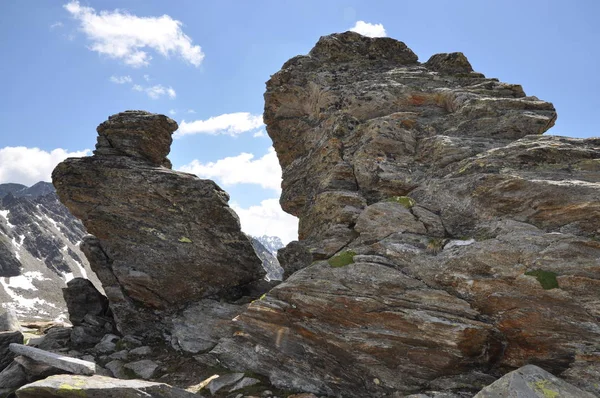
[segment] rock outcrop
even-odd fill
[[[211,353],[233,369],[248,369],[268,376],[275,386],[341,397],[378,397],[432,390],[473,394],[492,379],[526,364],[536,364],[585,390],[600,393],[593,379],[600,366],[600,140],[542,136],[554,123],[557,114],[552,104],[526,95],[520,85],[503,83],[475,72],[462,53],[433,55],[427,63],[419,63],[415,54],[402,43],[389,38],[369,38],[350,32],[322,37],[308,55],[291,58],[267,83],[264,119],[283,170],[281,207],[300,218],[300,241],[316,261],[302,269],[305,259],[293,270],[300,269],[237,317],[235,337],[222,339]]]
[[[212,181],[200,179],[194,175],[171,170],[167,155],[170,151],[171,135],[178,125],[168,117],[141,111],[128,111],[112,116],[98,127],[98,139],[94,156],[68,159],[57,166],[53,173],[53,183],[61,200],[75,216],[82,220],[88,232],[94,235],[84,238],[82,249],[103,285],[119,330],[125,334],[159,337],[169,328],[169,316],[202,299],[222,299],[234,302],[265,275],[260,261],[256,256],[248,239],[240,230],[239,219],[227,204],[229,196]]]

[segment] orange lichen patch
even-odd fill
[[[413,94],[408,98],[408,102],[410,105],[419,106],[424,105],[427,101],[427,96],[419,94]]]
[[[419,106],[435,106],[445,109],[448,113],[455,112],[458,108],[458,107],[455,101],[455,95],[449,91],[441,91],[443,92],[424,93],[413,93],[407,96],[398,99],[394,102],[399,108]]]
[[[417,123],[416,120],[408,119],[406,119],[401,121],[401,126],[408,129],[411,129],[415,127]]]

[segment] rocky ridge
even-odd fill
[[[600,391],[594,381],[600,374],[600,243],[600,140],[542,136],[554,123],[556,113],[552,104],[526,94],[520,85],[499,82],[474,71],[462,53],[436,54],[423,64],[404,43],[388,38],[368,38],[348,32],[322,37],[308,55],[291,58],[267,83],[264,119],[283,170],[281,207],[300,219],[300,241],[293,250],[294,269],[300,269],[237,317],[235,336],[223,339],[210,353],[229,366],[268,375],[275,385],[335,396],[358,397],[440,390],[471,395],[502,374],[527,364],[536,364],[597,395]],[[302,255],[301,246],[310,254],[309,259]]]
[[[42,181],[29,187],[19,184],[0,184],[0,284],[0,301],[4,308],[13,308],[21,320],[46,319],[66,319],[66,310],[61,291],[67,281],[75,277],[88,277],[101,289],[99,281],[91,270],[86,258],[79,248],[79,244],[86,232],[80,221],[71,215],[67,209],[59,201],[51,184]]]

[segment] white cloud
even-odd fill
[[[90,151],[86,149],[81,151],[72,152],[59,148],[48,152],[38,148],[18,147],[5,147],[0,149],[0,183],[4,183],[8,182],[19,183],[30,186],[40,181],[50,181],[52,171],[56,165],[68,157],[80,157],[89,155]]]
[[[386,37],[387,35],[384,26],[381,24],[373,24],[362,21],[357,21],[354,27],[349,30],[358,33],[368,37]]]
[[[160,84],[152,86],[145,87],[138,84],[132,86],[133,90],[141,92],[145,92],[151,99],[158,99],[162,96],[166,95],[173,100],[176,96],[175,90],[171,87],[165,87]]]
[[[274,149],[270,147],[268,153],[259,159],[255,159],[254,155],[250,153],[242,153],[237,156],[220,159],[215,162],[202,163],[197,160],[194,160],[188,164],[181,167],[178,170],[195,174],[202,178],[216,179],[219,184],[225,186],[229,186],[242,183],[252,184],[256,184],[266,189],[271,189],[277,192],[281,192],[281,169]]]
[[[257,129],[263,125],[262,115],[253,115],[247,112],[238,112],[234,113],[224,114],[204,120],[198,120],[187,123],[184,119],[179,125],[179,129],[173,134],[177,138],[187,135],[198,134],[209,134],[213,135],[224,134],[234,136]]]
[[[195,114],[196,112],[196,111],[192,109],[188,109],[187,112],[189,114]]]
[[[277,198],[267,199],[262,201],[259,206],[251,206],[248,208],[243,208],[233,202],[231,205],[232,209],[237,213],[240,218],[242,230],[250,235],[257,236],[267,235],[280,237],[283,243],[286,244],[293,240],[298,240],[298,219],[295,217],[284,212],[281,207]]]
[[[173,116],[174,115],[178,112],[177,111],[173,109],[170,109],[168,112],[169,114]]]
[[[143,77],[145,81],[150,82],[151,78],[150,79],[150,75],[146,74],[144,74]]]
[[[60,22],[56,22],[50,25],[50,28],[51,30],[56,28],[60,28],[64,26],[62,22],[58,21]]]
[[[265,137],[266,137],[266,134],[264,130],[260,130],[256,132],[253,135],[254,138]]]
[[[129,76],[114,76],[114,75],[109,78],[109,80],[112,82],[116,84],[119,84],[132,83],[132,78]]]
[[[152,57],[147,50],[153,50],[165,57],[176,55],[198,68],[205,56],[200,46],[192,44],[192,39],[182,32],[182,22],[173,19],[166,14],[159,17],[139,17],[120,10],[96,12],[94,8],[83,6],[77,0],[73,0],[63,6],[80,24],[80,28],[91,42],[90,49],[108,57],[121,60],[126,64],[133,67],[148,66]]]

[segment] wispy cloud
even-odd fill
[[[169,114],[173,116],[179,113],[194,114],[196,113],[196,111],[192,109],[170,109],[168,112]]]
[[[112,82],[116,84],[121,84],[132,83],[132,79],[129,75],[125,76],[114,76],[114,75],[109,78],[109,80]]]
[[[373,24],[362,21],[357,21],[355,25],[349,30],[361,34],[368,37],[386,37],[387,35],[384,26],[381,24]]]
[[[188,122],[184,120],[180,123],[179,128],[174,135],[177,138],[187,135],[198,134],[206,134],[217,135],[221,134],[235,136],[246,132],[253,131],[263,126],[262,115],[253,115],[247,112],[239,112],[235,113],[224,114],[204,120],[199,120]]]
[[[80,157],[89,155],[90,151],[86,150],[71,152],[61,148],[55,149],[49,152],[37,148],[21,147],[8,147],[0,148],[0,183],[10,182],[23,184],[28,186],[40,181],[51,181],[51,171],[56,167],[56,165],[68,157]]]
[[[64,26],[62,22],[58,21],[59,22],[56,22],[50,25],[50,29],[52,30],[58,28],[60,28]]]
[[[254,138],[266,137],[266,134],[264,130],[260,130],[256,132],[253,135]]]
[[[281,190],[281,169],[274,149],[271,147],[266,155],[256,159],[254,154],[248,153],[242,153],[236,156],[220,159],[215,162],[203,163],[197,160],[194,160],[188,164],[181,167],[178,170],[195,174],[202,178],[214,179],[224,186],[230,186],[238,184],[256,184],[266,189],[270,189],[279,193]]]
[[[171,99],[173,99],[177,96],[175,90],[171,87],[166,87],[160,84],[152,86],[143,86],[136,84],[131,88],[136,91],[143,92],[152,99],[158,99],[163,96],[167,96]]]
[[[96,12],[95,8],[83,6],[77,0],[73,0],[63,6],[80,24],[80,28],[91,42],[90,49],[103,55],[121,60],[127,65],[134,67],[148,66],[152,58],[148,51],[151,50],[165,57],[176,55],[197,68],[205,57],[200,46],[192,44],[192,39],[182,32],[182,22],[173,19],[167,15],[156,17],[139,17],[120,10]]]

